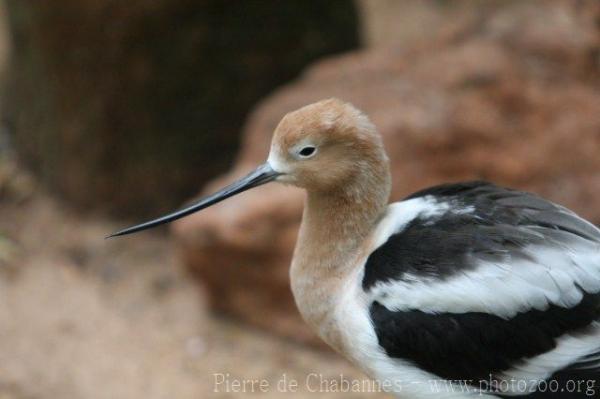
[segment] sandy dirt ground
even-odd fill
[[[147,233],[127,239],[103,240],[106,234],[122,226],[99,219],[84,218],[68,212],[56,201],[38,191],[22,197],[7,194],[0,188],[0,399],[74,398],[146,398],[232,398],[248,396],[259,398],[380,398],[389,396],[365,391],[376,390],[364,376],[335,355],[314,351],[208,313],[199,288],[179,265],[168,237],[160,233]],[[362,393],[347,393],[359,384]],[[293,381],[298,383],[294,394]]]

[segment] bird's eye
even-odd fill
[[[303,147],[299,152],[299,155],[303,158],[307,158],[311,156],[315,153],[316,149],[314,146],[305,146],[307,147]]]

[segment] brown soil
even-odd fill
[[[158,234],[145,233],[135,237],[105,241],[103,236],[121,226],[101,220],[84,219],[68,212],[46,195],[37,193],[15,199],[0,190],[1,199],[0,208],[0,399],[58,398],[225,398],[244,397],[244,393],[227,393],[224,385],[215,393],[215,373],[229,373],[231,379],[246,380],[246,390],[252,390],[247,380],[266,379],[270,385],[266,393],[252,393],[252,397],[275,398],[289,395],[295,398],[315,397],[332,398],[377,398],[385,395],[368,393],[348,394],[334,387],[341,374],[347,379],[364,379],[363,375],[337,356],[311,350],[207,313],[200,291],[179,265],[168,237]],[[283,394],[276,385],[284,375],[299,382],[298,393]],[[322,374],[333,393],[312,393],[308,390],[319,390],[319,380],[314,376],[306,383],[310,373]]]

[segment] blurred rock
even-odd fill
[[[15,143],[21,157],[47,187],[80,209],[105,211],[130,217],[155,214],[176,206],[209,178],[229,168],[238,147],[240,130],[250,106],[277,86],[291,79],[309,62],[320,56],[353,48],[357,42],[356,16],[352,0],[321,2],[288,1],[284,2],[241,2],[234,5],[218,0],[195,1],[191,0],[126,1],[114,0],[60,0],[56,1],[6,0],[13,46],[12,63],[1,119],[10,124],[15,133]],[[0,59],[4,52],[0,40]]]
[[[488,0],[475,6],[470,1],[460,0],[446,0],[442,2],[435,0],[356,0],[361,16],[361,29],[362,41],[369,47],[388,47],[409,46],[418,43],[426,43],[450,32],[463,29],[482,13],[495,10],[501,2],[516,1],[520,0]]]
[[[397,200],[418,189],[437,183],[469,179],[481,179],[536,192],[567,206],[596,222],[600,222],[600,88],[599,64],[600,44],[599,9],[593,2],[556,2],[538,3],[508,2],[484,13],[468,13],[479,16],[457,30],[439,30],[454,33],[438,36],[425,43],[395,47],[383,46],[324,60],[309,68],[298,81],[281,89],[262,103],[251,116],[246,126],[242,149],[234,170],[205,187],[204,193],[211,192],[265,160],[273,128],[285,113],[322,98],[336,96],[353,103],[368,113],[383,135],[392,163],[394,182],[392,200]],[[288,286],[288,269],[301,215],[303,192],[273,184],[248,192],[178,222],[174,228],[183,258],[208,288],[215,309],[302,341],[316,342],[298,316]]]

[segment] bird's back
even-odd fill
[[[413,194],[401,202],[391,205],[378,230],[377,246],[366,260],[361,285],[368,299],[369,313],[381,349],[392,359],[407,361],[437,378],[470,382],[473,386],[514,395],[530,394],[534,397],[589,397],[591,390],[599,398],[600,333],[600,230],[567,209],[532,194],[501,188],[483,181],[438,186]],[[514,386],[504,385],[514,379]]]

